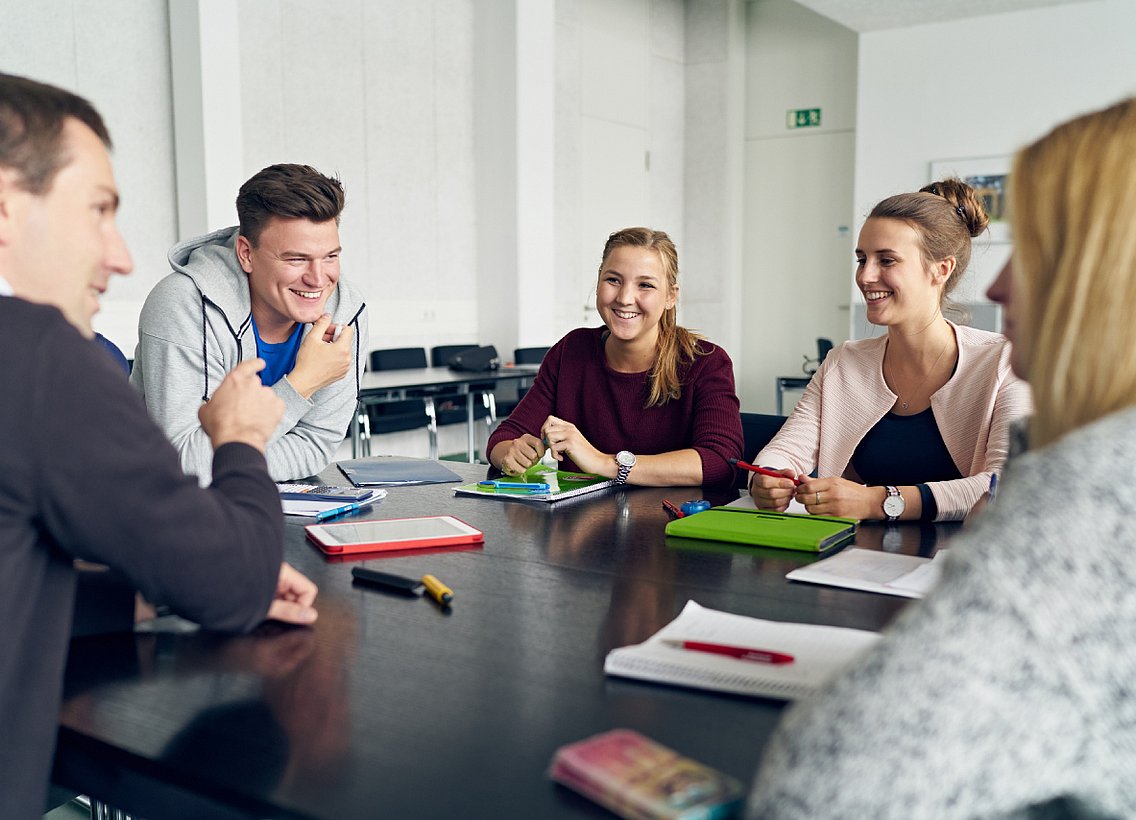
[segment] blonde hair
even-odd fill
[[[645,408],[662,405],[681,396],[682,384],[679,371],[681,365],[691,362],[696,355],[705,355],[711,351],[698,346],[703,337],[677,325],[677,305],[665,310],[659,321],[655,363],[649,375],[649,391]],[[610,252],[619,247],[634,247],[656,251],[663,266],[668,294],[678,287],[678,255],[673,242],[666,233],[643,227],[630,227],[612,233],[605,244],[599,268],[601,276]]]
[[[1136,99],[1131,99],[1065,123],[1015,155],[1009,182],[1011,220],[1015,243],[1012,267],[1011,299],[1021,308],[1016,333],[1032,387],[1035,411],[1030,430],[1031,446],[1045,446],[1072,430],[1136,402],[1136,229]]]

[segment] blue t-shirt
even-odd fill
[[[294,368],[303,333],[303,325],[298,323],[289,338],[283,342],[277,343],[265,343],[260,336],[254,319],[252,323],[258,356],[266,361],[266,366],[260,373],[261,382],[266,386],[272,386],[290,372]]]

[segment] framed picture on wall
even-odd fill
[[[983,202],[989,217],[989,238],[992,243],[1006,243],[1010,241],[1006,207],[1007,185],[1011,156],[1002,156],[931,161],[930,166],[930,181],[936,181],[955,175],[972,187]]]

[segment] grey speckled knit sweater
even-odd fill
[[[813,698],[790,709],[767,750],[749,806],[752,818],[943,818],[1076,815],[1136,817],[1136,409],[1126,410],[1079,429],[1050,447],[1012,459],[996,502],[971,530],[953,540],[941,586],[923,602],[909,607],[863,661]]]

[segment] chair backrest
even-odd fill
[[[540,364],[551,347],[528,347],[526,348],[516,348],[514,351],[514,364]]]
[[[834,347],[833,343],[830,339],[818,337],[817,341],[818,351],[817,361],[818,365],[824,361],[827,355]]]
[[[432,347],[430,353],[430,365],[433,367],[448,367],[454,355],[479,346],[475,344],[459,344],[457,345],[445,345]]]
[[[369,360],[370,371],[377,371],[420,368],[428,367],[425,348],[417,348],[396,348],[375,350],[370,353]]]
[[[787,417],[778,415],[741,412],[741,419],[744,441],[743,460],[748,461],[755,458],[758,452],[766,446],[780,430]],[[747,487],[748,471],[738,470],[738,474],[735,478],[735,485],[740,488]]]

